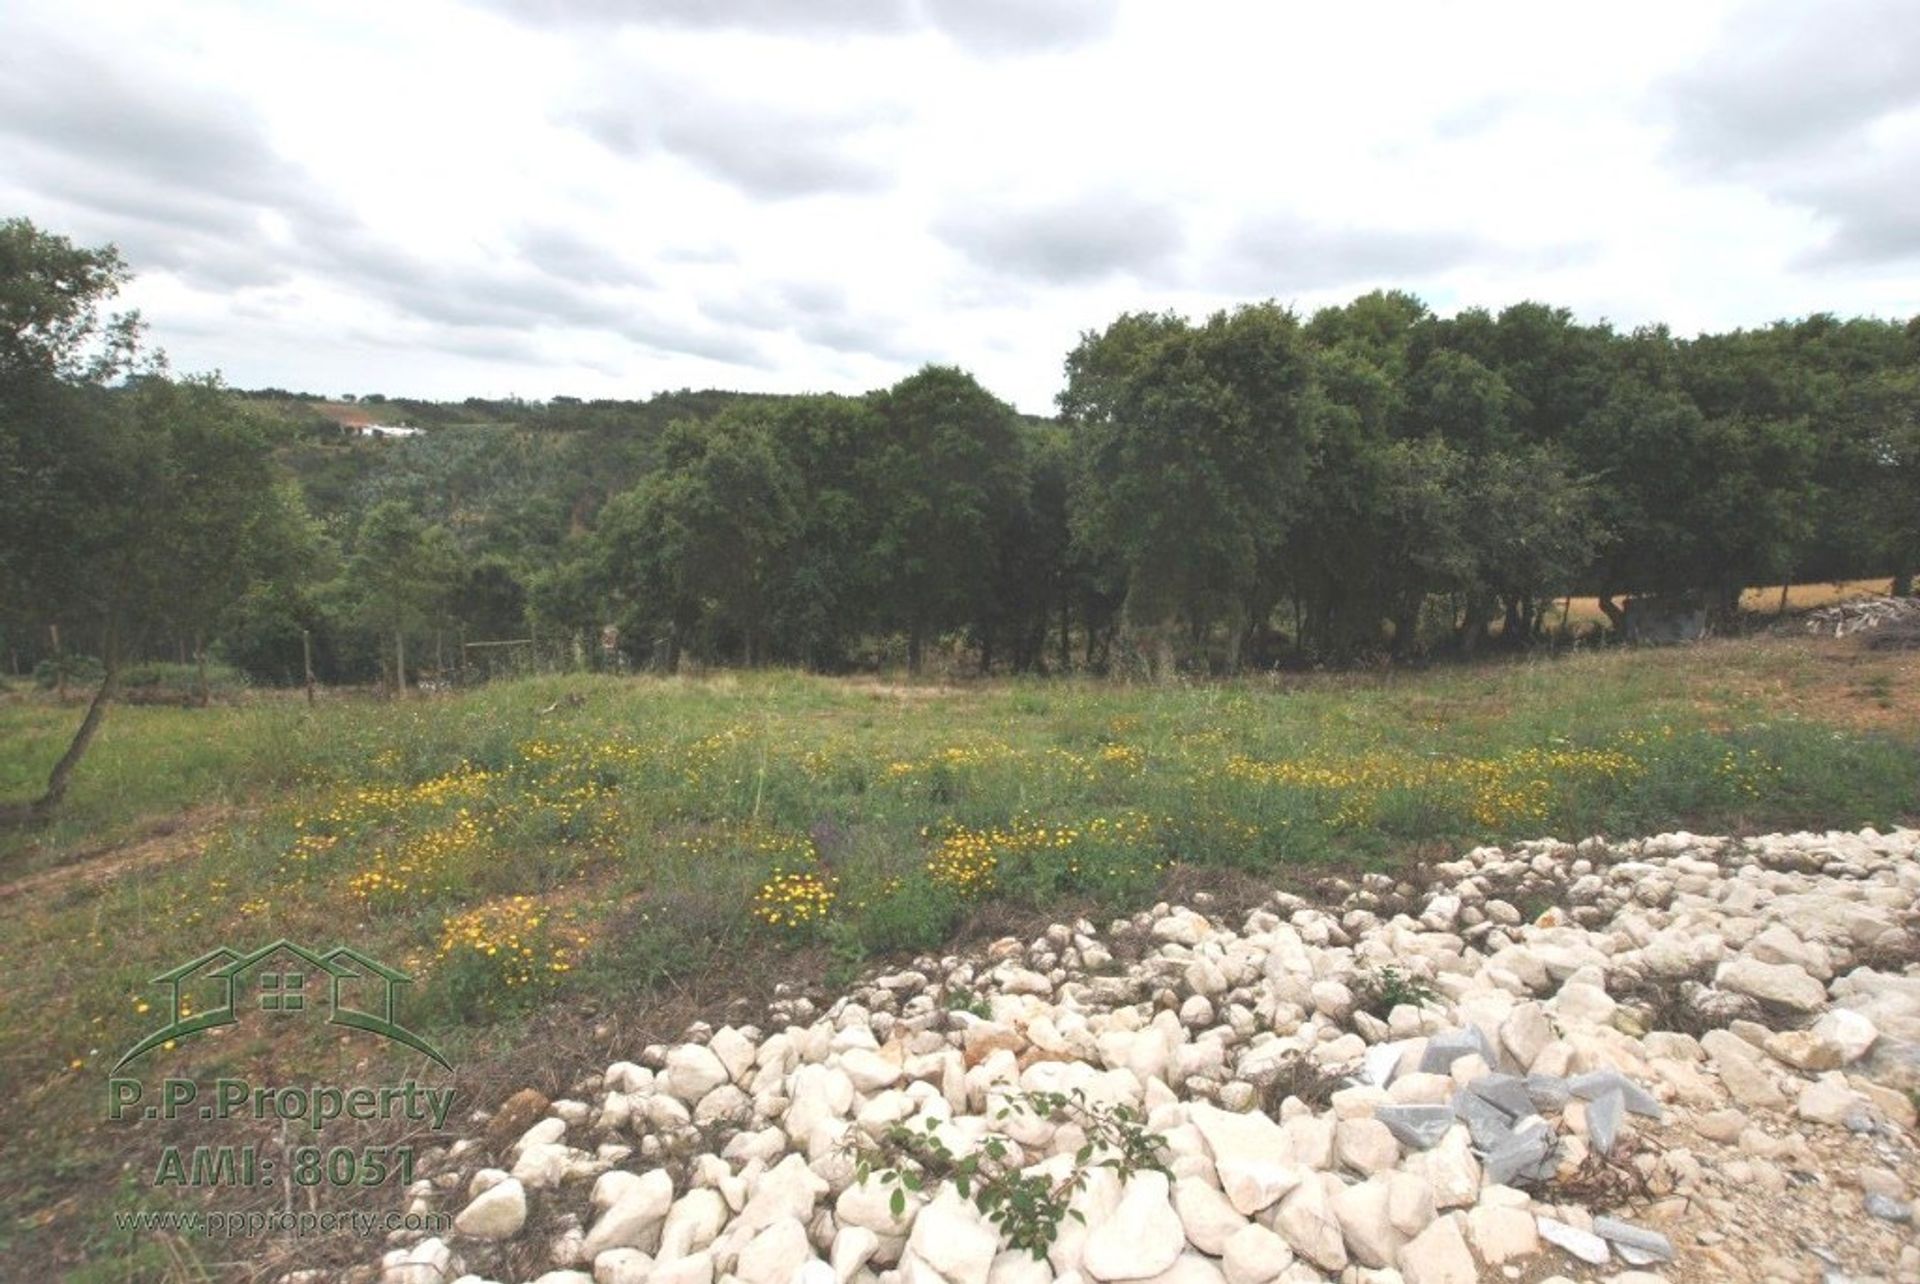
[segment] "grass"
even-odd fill
[[[12,983],[0,997],[1,1065],[16,1089],[0,1111],[0,1135],[21,1139],[0,1158],[0,1250],[89,1242],[130,1143],[101,1119],[102,1081],[119,1052],[154,1024],[155,974],[219,943],[348,943],[416,977],[405,1011],[468,1075],[461,1113],[493,1089],[480,1073],[557,1013],[659,1013],[673,995],[724,996],[746,960],[776,976],[851,970],[892,952],[931,949],[996,913],[1122,910],[1209,869],[1268,878],[1329,863],[1388,865],[1409,853],[1543,835],[1886,825],[1920,813],[1914,654],[1865,652],[1852,641],[1789,638],[1724,642],[1667,652],[1604,652],[1432,672],[1141,688],[1062,681],[907,687],[760,672],[693,680],[548,677],[400,704],[255,696],[202,709],[115,708],[54,827],[0,840],[0,890],[10,926],[0,946]],[[369,1073],[374,1041],[258,1031],[244,1024],[182,1044],[168,1074],[246,1074],[263,1083]],[[0,700],[0,797],[30,794],[80,714],[41,695]]]

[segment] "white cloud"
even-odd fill
[[[1507,0],[1467,5],[1279,6],[1260,0],[848,0],[802,5],[765,0],[413,0],[303,0],[267,7],[240,0],[16,0],[0,11],[0,214],[20,213],[85,242],[118,241],[142,275],[131,291],[180,369],[220,368],[237,384],[422,395],[633,396],[684,386],[855,391],[892,382],[925,359],[959,363],[1029,411],[1048,411],[1068,346],[1124,309],[1201,311],[1270,296],[1307,309],[1377,286],[1407,287],[1449,307],[1541,298],[1595,319],[1713,329],[1814,310],[1920,312],[1920,210],[1900,180],[1920,153],[1916,34],[1900,0],[1846,0],[1810,28],[1774,0],[1676,5],[1639,0],[1588,10]]]

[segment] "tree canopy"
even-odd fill
[[[0,226],[0,467],[5,471],[5,502],[0,504],[0,591],[10,634],[44,623],[62,627],[71,644],[89,646],[101,659],[105,675],[73,744],[55,767],[37,811],[55,806],[114,694],[122,664],[162,636],[192,638],[197,649],[209,624],[262,573],[297,492],[278,484],[269,439],[260,422],[213,380],[169,380],[156,362],[137,362],[137,320],[101,313],[125,275],[113,249],[86,251],[18,220]]]
[[[1920,561],[1920,323],[1816,316],[1688,339],[1656,326],[1623,333],[1538,301],[1440,316],[1408,292],[1378,291],[1307,316],[1264,302],[1196,318],[1138,311],[1083,335],[1067,355],[1056,417],[1021,415],[961,369],[934,364],[862,396],[666,392],[645,401],[354,399],[425,431],[397,441],[358,438],[315,396],[172,379],[140,354],[138,320],[108,311],[128,268],[110,247],[86,250],[17,219],[0,225],[0,619],[16,665],[47,655],[53,623],[71,648],[106,657],[214,652],[266,682],[297,679],[308,649],[323,680],[406,683],[456,662],[462,642],[509,643],[627,667],[783,663],[828,671],[942,657],[986,669],[1222,670],[1524,645],[1549,631],[1557,598],[1594,594],[1619,623],[1624,598],[1651,595],[1730,614],[1749,585],[1890,574],[1904,591]]]

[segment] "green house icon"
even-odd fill
[[[284,1017],[326,1007],[328,1023],[371,1032],[410,1047],[445,1068],[452,1068],[440,1050],[396,1021],[397,991],[412,978],[347,945],[319,953],[282,938],[247,954],[221,946],[152,979],[155,984],[168,988],[170,1023],[139,1040],[116,1064],[115,1072],[156,1047],[209,1029],[237,1023],[242,1007]],[[216,999],[205,1011],[192,1012],[188,988],[196,986]]]

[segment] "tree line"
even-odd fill
[[[688,662],[840,669],[942,656],[984,671],[1215,671],[1524,645],[1553,629],[1556,599],[1593,594],[1617,627],[1629,595],[1733,613],[1745,587],[1772,582],[1890,574],[1904,593],[1920,560],[1920,323],[1826,316],[1684,339],[1657,325],[1624,333],[1536,302],[1440,317],[1409,293],[1377,292],[1305,316],[1267,302],[1202,318],[1135,312],[1086,334],[1066,357],[1057,416],[1023,416],[960,369],[933,365],[866,396],[667,393],[651,400],[427,403],[363,396],[428,431],[401,441],[352,441],[305,393],[235,393],[208,379],[178,379],[140,345],[139,319],[107,311],[129,270],[113,247],[86,248],[18,219],[0,222],[0,627],[14,665],[56,662],[52,638],[101,662],[101,707],[129,659],[215,656],[265,681],[382,679],[392,686],[449,664],[464,642],[545,639],[593,662],[669,670]]]
[[[1378,292],[1304,318],[1267,303],[1191,321],[1172,315],[1124,315],[1070,352],[1057,419],[1023,417],[959,369],[933,366],[869,395],[722,400],[624,437],[624,464],[603,435],[585,437],[606,472],[583,476],[556,461],[551,483],[572,496],[566,533],[552,520],[536,560],[493,548],[501,604],[522,593],[525,618],[556,636],[594,636],[611,623],[629,665],[786,664],[831,671],[894,659],[916,669],[934,644],[981,670],[1217,670],[1523,645],[1552,630],[1557,599],[1594,594],[1617,628],[1630,595],[1732,615],[1746,587],[1785,580],[1890,575],[1908,592],[1920,544],[1920,325],[1823,317],[1683,341],[1660,327],[1622,334],[1537,303],[1439,318],[1410,295]]]

